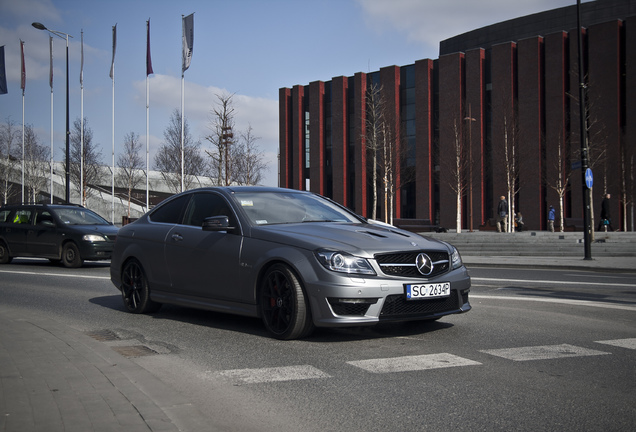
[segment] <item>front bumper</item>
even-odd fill
[[[92,242],[82,241],[80,244],[80,254],[83,260],[91,261],[102,260],[107,260],[111,259],[115,243],[110,241]]]
[[[418,281],[399,278],[360,278],[341,276],[332,279],[328,282],[307,283],[307,292],[312,312],[314,324],[319,327],[334,327],[372,325],[380,322],[399,321],[426,320],[436,319],[448,315],[468,312],[471,308],[468,298],[471,284],[467,270],[463,267],[427,281],[427,283],[450,282],[452,291],[448,297],[413,300],[407,300],[404,285]]]

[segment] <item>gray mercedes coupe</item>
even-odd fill
[[[261,318],[267,330],[277,339],[297,339],[309,335],[314,327],[337,327],[371,325],[387,321],[436,320],[446,315],[468,312],[471,308],[468,297],[471,281],[458,251],[451,245],[361,217],[342,206],[317,194],[289,189],[262,187],[217,187],[192,190],[171,197],[134,222],[121,228],[116,241],[110,269],[112,283],[121,291],[125,308],[132,313],[154,313],[164,303]]]

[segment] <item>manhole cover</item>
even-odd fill
[[[139,357],[152,355],[157,354],[157,352],[145,346],[141,345],[135,345],[131,346],[116,346],[110,347],[114,350],[120,354],[126,357]]]
[[[115,341],[120,339],[114,331],[105,329],[106,330],[99,330],[87,332],[86,334],[94,339],[98,340],[99,341]]]

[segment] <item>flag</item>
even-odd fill
[[[24,41],[20,40],[21,54],[21,88],[24,92],[26,84],[26,72],[25,68],[24,51]]]
[[[153,71],[151,58],[150,41],[150,20],[148,20],[147,23],[147,45],[146,66],[146,74],[147,76],[154,73]]]
[[[182,73],[186,71],[189,67],[191,62],[193,47],[193,38],[194,40],[193,27],[194,23],[193,18],[194,13],[182,18],[183,24],[183,35],[182,39],[183,45],[182,56],[183,54],[182,69]]]
[[[83,66],[84,62],[83,43],[83,31],[82,29],[81,36],[81,54],[80,73],[80,85],[83,86]]]
[[[52,36],[49,36],[50,40],[49,39],[50,51],[50,67],[49,82],[51,90],[53,89],[53,56],[52,43],[53,39]]]
[[[0,94],[7,94],[8,92],[6,80],[5,60],[4,51],[4,45],[0,47]]]
[[[116,25],[112,27],[112,36],[113,40],[112,47],[113,47],[112,52],[112,59],[110,73],[109,75],[111,79],[114,79],[114,63],[116,47]]]

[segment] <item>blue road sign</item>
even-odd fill
[[[593,177],[592,170],[589,168],[587,168],[585,174],[585,179],[586,187],[589,189],[591,189],[593,185]]]

